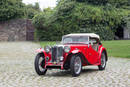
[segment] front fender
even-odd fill
[[[70,51],[70,53],[66,55],[66,59],[65,60],[66,62],[70,61],[72,55],[73,55],[77,54],[81,56],[82,61],[83,65],[87,65],[88,64],[89,66],[90,63],[89,62],[81,50],[77,49]]]
[[[69,58],[74,54],[80,53],[82,51],[78,50],[72,50],[68,53],[66,53],[64,54],[65,60],[65,61]]]
[[[72,54],[76,54],[82,52],[79,50],[75,50],[71,51]]]
[[[65,53],[64,56],[65,58],[69,58],[67,57],[73,54],[76,54],[82,52],[79,50],[73,50],[68,53]]]
[[[41,53],[45,56],[50,56],[50,53],[47,54],[43,48],[40,48],[35,51],[39,54],[40,53]]]
[[[40,48],[36,50],[37,53],[41,53],[45,51],[44,50],[43,48]]]

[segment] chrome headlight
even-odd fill
[[[51,48],[50,46],[45,46],[44,48],[45,52],[48,52],[46,53],[50,52]]]
[[[70,47],[69,46],[65,46],[64,49],[64,50],[67,54],[70,50]]]

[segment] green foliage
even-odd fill
[[[128,29],[130,29],[130,14],[129,16],[124,19],[124,20],[126,23],[127,30]]]
[[[31,19],[37,14],[41,11],[39,5],[39,3],[35,3],[35,5],[30,4],[26,5],[25,5],[24,9],[24,13],[25,17]]]
[[[40,36],[39,39],[42,40],[60,40],[62,35],[70,33],[77,33],[81,32],[86,33],[93,32],[99,34],[103,40],[110,40],[114,39],[114,34],[119,25],[120,26],[125,25],[126,21],[124,21],[124,17],[127,17],[130,11],[120,7],[119,9],[117,6],[118,5],[112,4],[114,2],[109,2],[112,0],[106,1],[108,0],[97,0],[94,2],[89,2],[94,0],[60,0],[55,9],[54,9],[50,11],[49,10],[45,11],[42,14],[35,16],[36,17],[32,20],[35,22],[33,22],[36,27],[38,32],[40,32],[36,35]],[[126,6],[125,5],[124,3],[123,5],[120,3],[118,4]],[[121,2],[123,3],[123,1],[118,1]],[[128,0],[123,0],[125,1],[127,1]],[[96,4],[94,3],[99,2]],[[117,1],[119,0],[114,0]],[[44,19],[44,23],[43,21]]]
[[[1,0],[0,3],[0,21],[5,21],[10,19],[19,18],[23,17],[26,18],[32,19],[34,16],[35,15],[39,13],[41,11],[38,3],[35,3],[35,5],[30,4],[28,5],[24,5],[26,4],[22,3],[22,0]]]
[[[24,13],[23,8],[24,4],[23,6],[22,0],[1,0],[0,3],[0,21],[4,21],[10,19],[19,17],[23,16]]]
[[[75,1],[81,2],[85,2],[95,5],[103,5],[110,4],[117,7],[125,6],[129,5],[130,0],[129,2],[129,0],[77,0]],[[73,1],[74,0],[72,0],[72,1]]]
[[[44,13],[39,13],[41,14],[37,14],[33,19],[33,23],[37,29],[39,29],[44,28],[44,24],[43,26],[45,20]]]
[[[47,37],[49,36],[53,36],[50,34],[54,33],[51,31],[54,31],[53,27],[52,29],[50,29],[49,20],[51,20],[51,18],[50,18],[53,11],[49,8],[46,9],[44,9],[44,12],[42,12],[34,16],[33,21],[34,27],[35,25],[36,31],[34,32],[36,32],[35,36],[39,39],[37,40],[51,40],[49,39],[53,40],[50,38],[54,38],[52,37]]]
[[[77,0],[75,1],[82,2],[86,2],[96,5],[104,5],[109,1],[107,0]]]
[[[119,8],[123,6],[127,6],[129,1],[130,0],[108,0],[109,3],[113,5],[114,5]]]

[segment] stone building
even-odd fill
[[[32,24],[31,20],[25,19],[14,19],[12,20],[7,21],[3,22],[0,22],[0,41],[33,41],[34,39],[34,28]]]

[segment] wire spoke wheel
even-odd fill
[[[99,70],[104,70],[106,66],[106,56],[104,52],[101,54],[101,65],[98,66]]]
[[[44,54],[37,54],[36,58],[35,59],[35,70],[38,75],[45,75],[47,70],[48,69],[43,68],[45,67],[45,59],[43,55]]]
[[[77,74],[79,74],[81,69],[81,61],[80,57],[77,56],[75,59],[74,67],[76,75]]]
[[[44,65],[45,67],[45,62],[44,64],[45,61],[42,56],[41,58],[40,56],[39,61],[39,68],[41,72],[44,72],[45,70]]]
[[[102,54],[101,61],[101,66],[104,67],[105,67],[106,59],[105,60],[105,56],[106,55]]]
[[[70,64],[70,68],[72,76],[75,77],[80,75],[82,68],[82,64],[81,57],[78,55],[73,55],[71,58]]]

